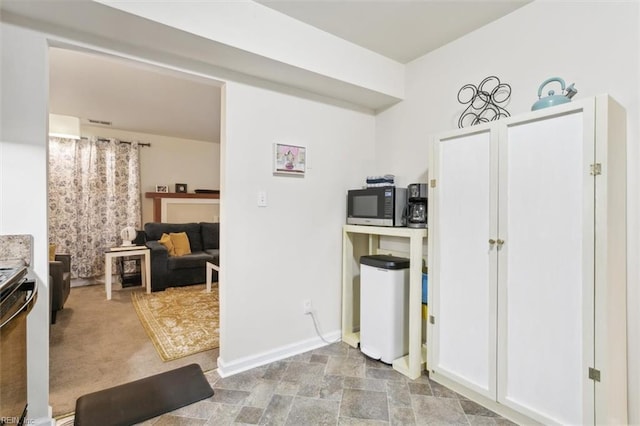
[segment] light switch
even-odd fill
[[[265,191],[260,191],[258,192],[257,201],[257,205],[260,207],[266,207],[267,205],[267,195]]]

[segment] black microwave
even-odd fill
[[[407,189],[390,186],[383,187],[373,187],[361,189],[348,190],[347,197],[347,224],[399,227],[406,226],[405,215]]]

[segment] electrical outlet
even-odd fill
[[[257,195],[257,205],[260,207],[267,207],[267,195],[266,191],[259,191]]]
[[[308,299],[303,301],[303,313],[306,314],[310,314],[312,310],[312,304],[310,299]]]

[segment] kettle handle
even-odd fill
[[[561,86],[561,90],[564,91],[565,89],[565,82],[562,78],[556,77],[552,77],[547,79],[540,85],[538,92],[538,97],[541,98],[543,89],[547,84],[555,81],[559,82]]]

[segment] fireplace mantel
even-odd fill
[[[146,192],[144,197],[153,199],[153,217],[154,222],[162,222],[162,199],[219,199],[220,197],[219,190],[215,193],[173,193],[151,192]]]

